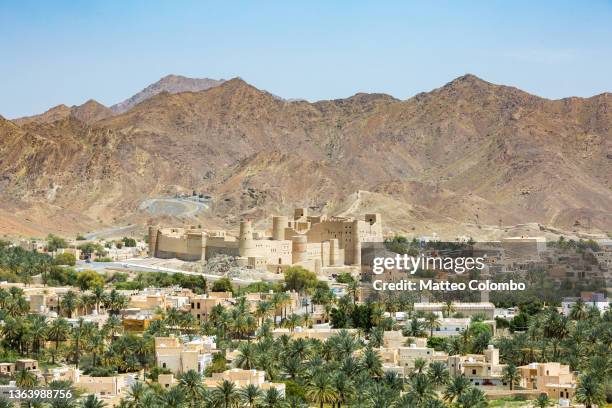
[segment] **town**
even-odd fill
[[[383,233],[381,214],[365,214],[362,219],[310,214],[301,207],[291,216],[272,216],[270,227],[258,230],[252,220],[242,220],[237,231],[209,230],[194,226],[172,227],[149,226],[147,236],[100,239],[58,237],[0,241],[0,406],[7,407],[22,403],[66,407],[343,407],[518,407],[522,406],[601,407],[612,399],[612,316],[607,295],[612,267],[612,242],[561,238],[553,241],[535,237],[510,237],[486,246],[469,243],[477,254],[487,254],[481,273],[455,277],[445,269],[418,269],[406,282],[419,290],[378,290],[372,281],[373,253],[424,255],[431,246],[441,252],[442,243]],[[445,282],[459,288],[471,281],[506,287],[515,282],[525,290],[490,292],[488,284],[471,293],[438,293],[431,287]],[[27,393],[26,390],[58,390],[62,393]]]

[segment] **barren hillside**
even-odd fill
[[[210,211],[201,215],[199,222],[232,225],[242,217],[260,218],[301,204],[319,211],[347,211],[354,215],[373,210],[382,212],[391,229],[424,230],[429,226],[540,223],[569,230],[604,231],[612,230],[612,95],[608,93],[586,99],[574,98],[553,101],[537,97],[514,88],[491,84],[468,74],[440,88],[403,101],[381,94],[360,94],[344,99],[315,102],[282,100],[237,78],[199,92],[157,93],[119,115],[58,115],[43,121],[0,122],[0,198],[3,211],[18,202],[19,212],[0,212],[0,232],[18,232],[25,217],[45,219],[62,214],[75,214],[74,224],[63,222],[62,229],[82,230],[128,222],[143,223],[150,220],[137,208],[143,199],[196,190],[214,196]]]

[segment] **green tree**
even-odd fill
[[[79,299],[76,293],[70,290],[63,296],[60,302],[60,306],[61,310],[67,314],[69,318],[72,318],[73,313],[79,306]]]
[[[435,398],[435,392],[433,388],[433,385],[425,373],[418,373],[413,375],[408,385],[408,401],[412,402],[416,406],[422,406],[427,400]]]
[[[435,361],[430,364],[427,374],[430,381],[434,386],[439,386],[446,385],[450,379],[449,373],[444,363],[439,361]]]
[[[471,387],[459,396],[457,400],[457,406],[460,408],[484,408],[488,406],[488,402],[485,396],[483,391],[478,388]]]
[[[224,277],[215,281],[212,286],[211,289],[212,292],[228,292],[233,293],[233,288],[230,279],[226,277]]]
[[[520,371],[518,370],[516,366],[512,364],[508,364],[502,371],[502,380],[509,385],[509,390],[513,390],[514,386],[519,384],[521,377]]]
[[[25,389],[29,389],[34,388],[37,384],[37,378],[34,372],[27,370],[23,369],[16,372],[15,378],[16,384],[19,388]]]
[[[92,394],[90,394],[80,403],[80,407],[85,408],[105,408],[106,406],[105,402],[101,400],[98,399],[96,395]]]
[[[286,407],[286,402],[280,393],[277,388],[269,388],[265,393],[261,401],[260,406],[263,408],[282,408]]]
[[[435,314],[430,312],[425,315],[424,327],[430,330],[430,336],[433,336],[433,333],[434,329],[439,328],[441,324],[438,315]]]
[[[84,291],[92,289],[96,287],[104,287],[105,281],[103,277],[95,271],[91,270],[85,270],[78,273],[77,276],[77,284],[80,289]]]
[[[227,380],[223,380],[223,382],[213,389],[211,397],[214,405],[223,408],[233,408],[239,403],[240,399],[240,395],[234,383]]]
[[[68,246],[66,240],[60,237],[56,236],[50,233],[47,237],[47,250],[50,252],[54,252],[61,248],[67,248]]]
[[[202,405],[202,404],[207,398],[207,391],[203,384],[201,374],[194,370],[190,370],[180,376],[178,385],[184,393],[187,404],[189,407],[194,408]]]
[[[307,270],[300,266],[292,266],[294,267],[287,268],[284,273],[285,289],[288,290],[293,290],[303,294],[307,288],[315,288],[318,282],[316,274]]]
[[[67,320],[63,318],[59,317],[51,322],[48,331],[48,339],[55,342],[55,352],[52,356],[52,363],[55,364],[55,357],[59,347],[59,343],[63,341],[67,340],[68,336],[70,332],[70,326]]]
[[[56,255],[54,258],[54,264],[59,265],[75,266],[76,264],[76,258],[74,254],[70,253],[63,253]]]
[[[465,376],[461,375],[459,376],[453,377],[446,387],[443,393],[443,397],[445,401],[453,402],[455,400],[465,393],[471,386],[470,382]]]
[[[546,408],[555,404],[553,403],[546,393],[541,393],[538,397],[538,398],[534,400],[532,404],[534,408]]]
[[[592,408],[593,405],[602,406],[605,400],[605,397],[602,384],[598,381],[596,377],[591,374],[583,374],[578,379],[578,384],[576,389],[575,398],[577,402],[584,404],[586,408]]]
[[[167,391],[164,391],[159,394],[158,398],[160,406],[167,408],[181,408],[185,407],[186,403],[186,397],[183,391],[180,387],[174,387]]]
[[[314,402],[318,402],[320,408],[323,408],[324,403],[330,403],[335,400],[337,393],[333,385],[332,379],[327,373],[321,372],[317,372],[306,385],[305,392],[307,398]]]
[[[250,408],[255,408],[253,407],[259,406],[259,403],[264,395],[260,388],[253,384],[250,384],[245,387],[239,390],[239,398],[243,406]]]

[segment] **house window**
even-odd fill
[[[476,369],[472,369],[472,375],[476,375]]]
[[[165,368],[166,368],[166,363],[164,363],[166,362],[162,363],[162,367]]]

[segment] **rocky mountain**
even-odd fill
[[[82,105],[69,107],[63,104],[56,106],[41,114],[32,116],[19,118],[14,120],[15,124],[23,125],[33,123],[40,124],[51,123],[71,116],[90,124],[114,115],[114,112],[105,106],[91,99]]]
[[[569,231],[603,232],[612,230],[612,94],[606,93],[591,98],[543,99],[514,88],[492,84],[468,74],[430,92],[402,101],[383,94],[358,94],[345,99],[315,102],[282,100],[237,78],[200,92],[158,93],[123,113],[91,122],[70,114],[51,123],[0,121],[0,214],[0,232],[53,229],[54,222],[66,231],[86,231],[105,226],[147,222],[151,216],[138,209],[144,198],[199,191],[215,197],[210,209],[196,222],[233,225],[242,217],[257,219],[299,205],[318,211],[358,215],[368,211],[382,212],[388,229],[427,233],[432,231],[477,234],[491,226],[504,231],[518,224],[536,223]]]
[[[121,102],[114,105],[109,108],[116,113],[123,113],[145,100],[153,96],[163,92],[167,92],[173,94],[183,92],[196,92],[208,89],[219,85],[223,83],[223,79],[217,80],[205,78],[190,78],[178,75],[167,75],[155,83],[148,86],[144,89],[131,97]]]

